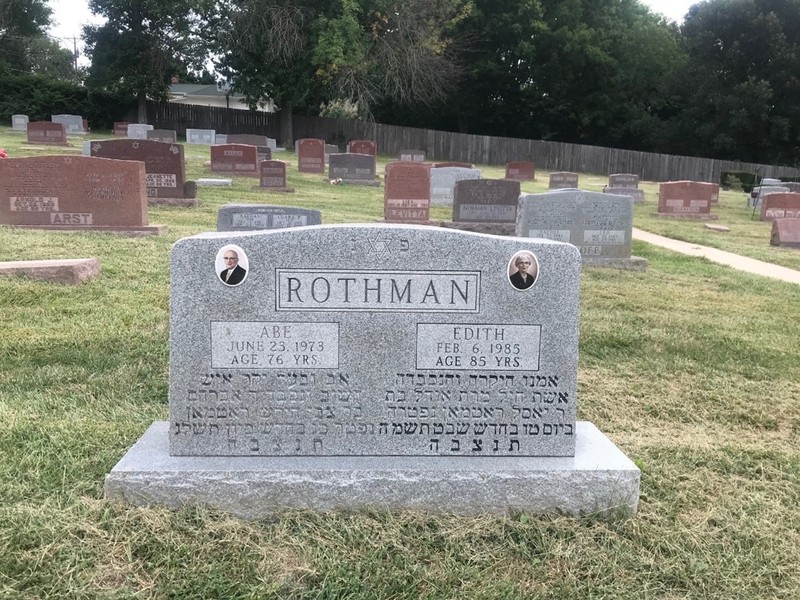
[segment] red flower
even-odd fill
[[[0,148],[0,158],[8,158],[8,155],[4,148]]]

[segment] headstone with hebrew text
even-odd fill
[[[316,210],[291,207],[273,206],[258,204],[228,204],[219,209],[217,221],[217,231],[242,231],[279,229],[321,224],[321,212]]]
[[[431,170],[429,165],[423,163],[407,162],[395,162],[386,164],[385,171],[384,196],[384,217],[387,222],[406,223],[427,223],[429,218],[431,198],[430,193]]]

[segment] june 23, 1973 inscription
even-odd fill
[[[494,236],[434,228],[399,225],[311,226],[263,232],[201,234],[175,243],[171,259],[170,444],[172,455],[217,456],[573,456],[575,449],[576,393],[580,256],[573,246],[552,241]],[[516,254],[532,253],[536,263],[535,283],[523,290],[511,284]],[[217,257],[233,251],[239,265],[246,265],[246,275],[237,286],[223,283]]]

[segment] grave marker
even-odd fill
[[[177,143],[177,133],[175,130],[161,129],[148,130],[146,134],[146,140],[155,141],[173,144]]]
[[[125,121],[117,121],[119,122],[114,122],[113,127],[113,135],[118,136],[127,136],[129,122]]]
[[[414,223],[425,223],[429,222],[431,169],[429,165],[421,163],[403,162],[393,162],[386,165],[385,172],[384,195],[384,217],[387,222]]]
[[[148,132],[153,131],[155,126],[148,124],[131,123],[127,127],[127,136],[129,139],[148,140]]]
[[[217,231],[240,231],[278,229],[321,224],[321,215],[320,211],[293,207],[269,206],[258,204],[228,204],[219,209],[217,223]]]
[[[578,356],[580,258],[573,246],[541,240],[506,238],[425,227],[361,225],[313,227],[251,233],[207,233],[177,241],[171,252],[169,422],[156,422],[105,479],[105,496],[143,504],[207,504],[247,518],[260,518],[287,508],[416,510],[463,514],[558,513],[635,513],[638,501],[640,471],[592,423],[576,421]],[[526,256],[536,283],[524,290],[512,285],[512,270]],[[222,282],[232,263],[243,270],[235,285]]]
[[[27,126],[27,143],[68,146],[64,124],[45,121],[36,121],[34,122],[29,122]]]
[[[772,221],[772,228],[770,241],[770,245],[793,248],[800,248],[800,218],[780,218]]]
[[[217,144],[210,147],[211,159],[210,169],[213,172],[255,177],[259,177],[258,166],[258,155],[257,148],[254,146],[239,144]]]
[[[579,174],[570,172],[555,172],[550,174],[549,183],[549,189],[577,189],[579,186]]]
[[[538,194],[525,194],[521,195],[516,230],[517,236],[549,239],[569,243],[577,247],[585,264],[632,270],[645,270],[648,264],[645,259],[631,256],[633,213],[633,199],[629,196],[622,196],[579,190],[565,190]]]
[[[51,122],[62,124],[67,135],[82,135],[86,133],[84,126],[84,121],[83,117],[79,115],[63,114],[51,115]]]
[[[425,151],[419,150],[404,150],[400,152],[399,159],[401,161],[421,162],[425,162],[426,158],[426,155]]]
[[[29,121],[28,115],[16,114],[12,116],[12,131],[17,132],[26,132]]]
[[[337,145],[329,144],[325,144],[325,151],[324,149],[325,154],[324,159],[326,164],[329,164],[329,158],[331,154],[339,154],[340,151]]]
[[[272,159],[272,150],[268,143],[268,138],[265,136],[253,134],[231,134],[227,136],[227,143],[232,144],[242,144],[256,146],[257,148],[259,161],[270,160]]]
[[[480,171],[476,169],[460,167],[435,167],[431,169],[431,175],[430,179],[431,183],[430,198],[431,203],[435,205],[453,205],[453,195],[456,182],[463,180],[480,179]]]
[[[375,141],[371,140],[351,140],[348,144],[347,153],[361,154],[365,154],[373,156],[377,156],[377,145]]]
[[[639,183],[639,176],[636,174],[610,174],[608,181],[608,188],[627,188],[638,189]]]
[[[454,191],[453,221],[467,223],[506,223],[515,224],[520,190],[520,181],[475,179],[456,181]]]
[[[304,138],[297,141],[296,146],[296,150],[298,158],[298,171],[304,173],[317,173],[324,174],[325,170],[325,142],[321,139]]]
[[[786,192],[784,193],[771,193],[763,197],[763,201],[761,205],[760,221],[772,221],[776,219],[789,218],[800,218],[800,193],[792,192]]]
[[[533,162],[525,161],[511,161],[506,164],[505,179],[520,181],[535,181],[535,165]]]
[[[143,162],[145,167],[145,181],[148,204],[164,204],[184,206],[197,206],[196,194],[188,193],[184,154],[184,147],[180,144],[172,144],[150,140],[128,139],[91,141],[91,156],[121,160],[135,160]]]
[[[677,218],[715,220],[719,216],[710,213],[711,203],[715,184],[691,181],[677,181],[660,183],[659,194],[659,200],[657,216]]]
[[[374,155],[348,153],[346,154],[333,154],[329,155],[329,177],[331,180],[341,178],[343,182],[356,185],[380,186],[380,182],[375,179],[376,171],[376,160]]]
[[[149,226],[147,219],[147,199],[145,193],[145,167],[141,162],[77,156],[39,156],[24,158],[11,158],[0,161],[0,223],[15,226],[61,230],[85,229],[124,233],[135,235],[161,234],[166,228],[157,225]]]
[[[216,141],[216,134],[215,130],[203,129],[196,129],[186,128],[186,144],[207,145],[214,145]]]
[[[256,189],[266,191],[294,192],[294,189],[287,187],[287,166],[285,162],[276,160],[259,161],[259,176],[260,178],[259,185]]]

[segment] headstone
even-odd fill
[[[12,130],[16,132],[23,132],[27,131],[27,126],[29,122],[29,118],[28,115],[20,114],[12,115]]]
[[[228,138],[227,134],[222,134],[216,133],[215,136],[215,142],[213,142],[217,145],[227,144],[228,142]]]
[[[362,154],[349,153],[345,154],[331,154],[329,157],[329,179],[341,179],[343,182],[356,185],[364,185],[379,186],[380,182],[375,179],[376,171],[376,160],[374,155]]]
[[[422,150],[404,150],[400,152],[399,159],[401,161],[421,162],[425,162],[426,158],[426,153]]]
[[[228,178],[198,178],[196,182],[197,186],[202,187],[232,187],[232,179]]]
[[[254,146],[239,144],[219,144],[217,145],[212,145],[210,150],[211,156],[211,171],[217,173],[224,173],[238,175],[257,177],[259,175],[258,168],[258,155],[257,148]]]
[[[629,188],[638,189],[639,183],[639,176],[636,174],[609,174],[608,185],[609,188]]]
[[[480,179],[480,171],[476,169],[461,167],[435,167],[431,169],[431,175],[430,179],[431,183],[430,198],[431,204],[438,205],[453,205],[453,198],[454,188],[457,181],[465,180]]]
[[[129,139],[148,140],[148,132],[154,130],[154,126],[149,124],[132,123],[128,125],[127,130],[127,136]]]
[[[270,150],[274,152],[279,150],[277,146],[277,140],[272,138],[267,137],[267,147],[271,149]],[[283,151],[283,148],[279,149]]]
[[[147,131],[146,138],[148,140],[174,144],[177,143],[177,133],[175,130],[161,129],[152,129],[154,130]]]
[[[550,174],[549,183],[549,189],[577,189],[579,185],[579,174],[570,172],[555,172]]]
[[[79,284],[100,274],[100,261],[96,258],[84,258],[82,259],[61,259],[0,262],[0,277],[15,276],[22,276],[32,279],[65,284]]]
[[[786,185],[780,179],[774,178],[763,178],[760,183],[760,185],[765,186],[781,186]]]
[[[259,171],[260,179],[258,189],[265,191],[271,191],[294,192],[294,189],[287,186],[287,165],[284,161],[271,160],[259,161]]]
[[[521,181],[535,181],[535,165],[533,162],[525,161],[511,161],[506,164],[505,179]]]
[[[215,130],[203,129],[198,129],[186,128],[186,144],[209,145],[214,145],[216,141],[216,134]]]
[[[439,162],[432,165],[433,168],[445,168],[452,167],[468,169],[473,169],[474,165],[470,163],[461,162],[453,161],[448,161],[444,162]]]
[[[79,115],[63,114],[51,115],[51,122],[63,124],[67,135],[82,135],[86,133],[84,126],[84,121],[83,117]]]
[[[298,160],[298,171],[304,173],[317,173],[324,174],[325,160],[324,154],[325,148],[325,142],[321,139],[304,138],[297,141],[296,149]]]
[[[217,231],[240,231],[278,229],[322,224],[320,211],[293,207],[273,206],[267,206],[260,204],[228,204],[219,209],[217,223]]]
[[[130,123],[126,121],[121,121],[117,122],[114,122],[113,127],[113,135],[118,136],[127,136],[128,130],[128,126]]]
[[[36,121],[34,122],[29,122],[27,128],[27,140],[29,143],[66,146],[67,144],[66,132],[63,124],[59,123],[44,121]]]
[[[228,134],[226,143],[233,144],[241,144],[257,146],[259,161],[270,160],[272,159],[272,150],[268,143],[268,138],[265,136],[253,134]]]
[[[145,167],[145,180],[147,199],[150,204],[167,204],[185,206],[197,206],[196,197],[185,194],[186,172],[183,144],[172,144],[150,140],[128,139],[117,140],[100,140],[91,142],[91,155],[97,157],[124,160],[135,160],[143,162]]]
[[[164,226],[148,226],[145,187],[145,167],[141,162],[77,156],[40,156],[24,158],[11,158],[0,161],[0,224],[35,228],[72,230],[79,229],[110,231],[138,235],[163,233]]]
[[[713,220],[719,217],[715,214],[711,214],[710,210],[714,184],[692,181],[677,181],[660,183],[659,194],[659,200],[657,216],[666,217]]]
[[[89,133],[91,132],[91,128],[90,127],[87,119],[83,119],[82,121],[84,134],[85,133]]]
[[[453,222],[476,223],[516,223],[517,209],[520,192],[520,181],[476,179],[457,181],[454,189]]]
[[[351,140],[348,144],[347,151],[348,153],[361,154],[366,154],[374,156],[377,156],[377,145],[375,141],[371,140]]]
[[[86,140],[82,142],[82,155],[85,156],[91,156],[91,146],[92,142],[90,140]]]
[[[793,248],[800,248],[800,218],[780,218],[772,221],[772,227],[770,245]]]
[[[753,189],[748,199],[748,208],[754,208],[760,206],[767,195],[774,193],[785,193],[790,192],[790,188],[786,186],[755,186]]]
[[[339,154],[340,152],[338,145],[329,144],[325,144],[325,151],[324,149],[325,154],[324,159],[326,164],[329,164],[329,158],[331,154]]]
[[[643,189],[626,187],[611,187],[605,186],[602,192],[615,195],[626,195],[631,197],[635,203],[643,203],[645,200],[645,194]]]
[[[788,182],[781,184],[788,189],[787,190],[787,191],[800,193],[800,182]]]
[[[421,163],[405,162],[393,162],[387,164],[385,170],[384,197],[384,217],[387,222],[410,223],[425,223],[429,222],[430,198],[430,188],[431,170],[429,165]]]
[[[542,238],[569,243],[577,247],[585,264],[631,270],[645,270],[648,264],[645,259],[631,256],[633,216],[633,199],[629,196],[622,196],[579,190],[566,190],[537,194],[525,194],[521,195],[515,235],[521,237]]]
[[[789,192],[783,193],[772,193],[764,196],[761,206],[760,221],[772,221],[776,219],[789,218],[800,218],[800,193]]]
[[[261,518],[289,508],[362,510],[373,508],[473,515],[491,513],[631,514],[637,510],[640,472],[592,423],[577,421],[580,258],[572,246],[541,240],[513,239],[425,227],[360,225],[326,226],[247,233],[206,233],[177,241],[171,251],[169,422],[156,422],[105,478],[105,496],[142,504],[207,505],[247,518]],[[536,283],[522,290],[513,283],[519,263]]]

